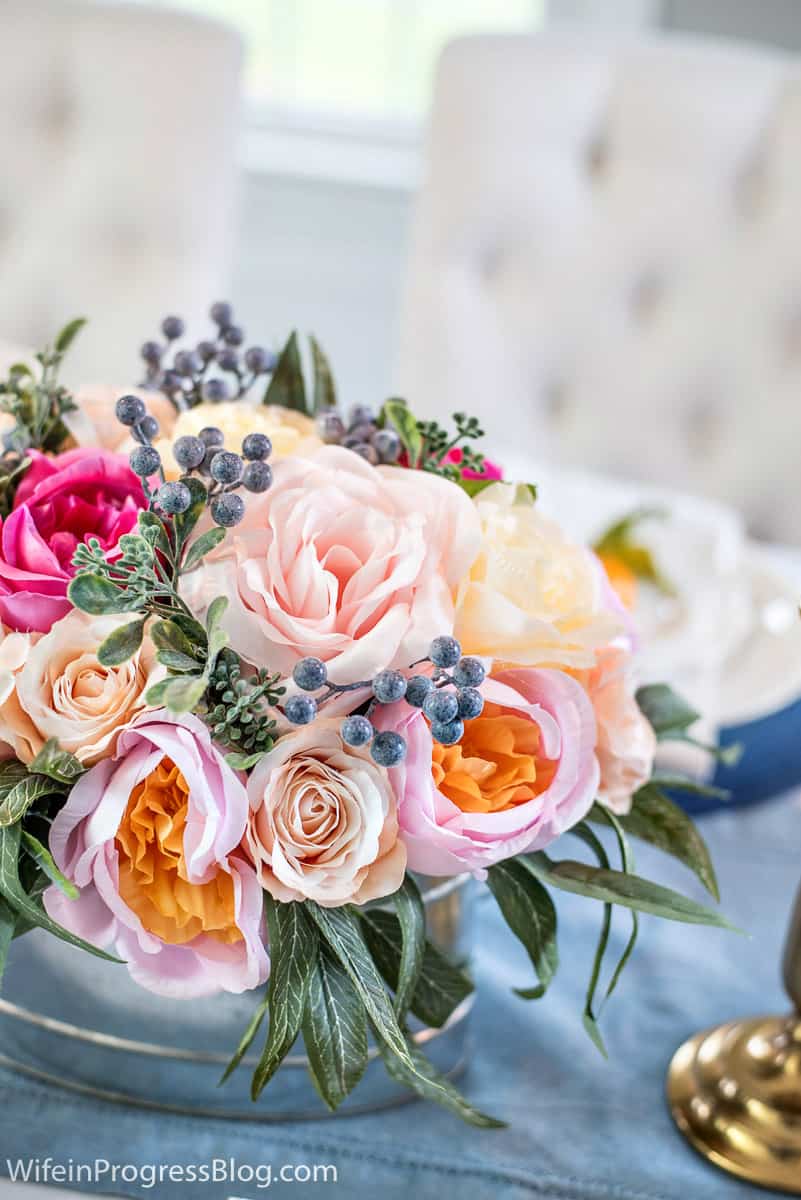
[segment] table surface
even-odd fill
[[[50,1154],[56,1161],[99,1156],[120,1162],[207,1162],[223,1153],[245,1163],[335,1163],[340,1179],[332,1194],[406,1200],[410,1189],[423,1200],[442,1200],[459,1192],[501,1200],[545,1197],[551,1200],[758,1200],[763,1194],[708,1167],[675,1133],[663,1099],[665,1070],[675,1048],[693,1031],[742,1015],[787,1010],[777,970],[784,929],[801,870],[801,796],[793,794],[751,809],[712,813],[701,820],[719,868],[724,909],[750,936],[644,918],[640,944],[601,1022],[611,1058],[605,1063],[586,1038],[580,1020],[587,972],[598,929],[599,907],[581,897],[559,896],[562,969],[546,999],[524,1003],[509,988],[531,982],[525,956],[502,927],[491,898],[478,904],[476,1050],[463,1086],[475,1103],[509,1121],[508,1130],[477,1133],[431,1105],[416,1104],[388,1112],[333,1122],[269,1126],[156,1115],[76,1097],[0,1071],[0,1087],[14,1122],[0,1121],[0,1174],[6,1159]],[[637,853],[639,872],[701,897],[688,871],[645,846]],[[170,1186],[169,1200],[224,1200],[227,1188]],[[614,946],[621,948],[629,930],[625,912],[615,922]],[[324,1196],[324,1187],[293,1184],[292,1196]],[[0,1195],[29,1200],[39,1194],[8,1186]],[[264,1193],[245,1188],[243,1198]],[[127,1195],[158,1194],[131,1189]]]

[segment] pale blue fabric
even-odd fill
[[[125,1162],[196,1162],[233,1154],[242,1163],[333,1163],[339,1170],[338,1185],[276,1185],[277,1193],[295,1198],[337,1196],[368,1200],[450,1200],[454,1198],[583,1200],[758,1200],[763,1193],[712,1169],[692,1153],[672,1127],[663,1098],[665,1069],[676,1046],[693,1031],[735,1016],[787,1009],[777,967],[792,897],[801,877],[801,802],[796,795],[753,808],[712,813],[701,820],[720,870],[725,910],[751,937],[645,919],[640,946],[602,1020],[611,1060],[606,1064],[587,1040],[580,1023],[584,984],[597,930],[599,907],[572,896],[560,903],[562,971],[546,1000],[527,1004],[511,995],[508,987],[530,982],[526,961],[500,925],[491,900],[480,904],[478,919],[478,1003],[474,1063],[463,1084],[473,1101],[510,1122],[508,1131],[477,1133],[430,1105],[416,1104],[380,1114],[333,1122],[268,1127],[163,1116],[98,1104],[1,1072],[0,1158],[50,1155],[57,1160],[98,1156]],[[655,852],[639,851],[640,870],[701,895],[688,874]],[[223,1200],[228,1188],[170,1185],[152,1192],[120,1188],[120,1194],[187,1200]],[[251,1198],[267,1193],[242,1185],[230,1193]],[[622,913],[614,943],[619,947],[628,929]]]

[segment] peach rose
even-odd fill
[[[0,714],[7,702],[12,701],[15,693],[17,675],[24,665],[32,647],[41,635],[37,633],[10,631],[0,626]],[[0,720],[0,761],[15,756],[13,741],[3,734]]]
[[[374,467],[348,449],[326,446],[310,459],[287,458],[276,464],[272,489],[250,502],[243,522],[233,530],[216,556],[186,580],[188,601],[194,609],[204,609],[218,593],[230,600],[222,623],[235,650],[249,662],[266,665],[288,677],[299,658],[312,654],[326,661],[330,680],[342,684],[370,678],[383,667],[408,665],[425,655],[433,637],[452,632],[454,591],[473,561],[481,538],[476,510],[460,487],[436,475],[393,467]]]
[[[635,699],[635,686],[630,667],[630,656],[621,649],[610,647],[600,652],[596,668],[588,672],[584,682],[594,708],[598,733],[596,751],[601,771],[598,801],[615,813],[624,815],[630,811],[633,794],[651,778],[656,750],[656,738],[652,727],[642,713]]]
[[[25,648],[19,647],[12,670],[0,675],[0,738],[9,744],[20,761],[30,762],[50,738],[57,738],[60,745],[88,766],[113,753],[119,733],[146,709],[145,691],[163,673],[155,659],[155,651],[149,638],[132,658],[118,667],[103,667],[97,657],[98,646],[110,632],[131,620],[130,615],[93,617],[74,609],[33,644],[30,635],[15,635],[29,640]],[[9,687],[9,675],[13,675],[13,686]]]
[[[360,904],[394,893],[403,881],[406,864],[406,847],[399,841],[396,802],[386,771],[373,762],[368,752],[349,747],[341,740],[338,719],[323,719],[282,738],[255,768],[248,782],[250,818],[245,842],[263,887],[281,902],[310,899],[327,908],[350,903]]]
[[[619,615],[610,609],[607,595],[608,585],[592,554],[583,546],[570,542],[555,523],[541,515],[528,488],[497,482],[479,494],[475,501],[483,532],[482,549],[458,595],[455,631],[465,653],[494,658],[499,662],[517,665],[586,668],[594,666],[596,650],[612,641],[624,628]]]
[[[141,397],[146,404],[148,413],[158,420],[162,434],[169,436],[176,421],[177,413],[172,403],[162,393],[103,384],[79,386],[74,395],[79,410],[65,415],[64,422],[78,446],[99,447],[109,450],[127,453],[137,445],[130,435],[130,431],[117,420],[115,413],[116,399],[125,394],[133,394]]]

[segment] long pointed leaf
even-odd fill
[[[551,897],[543,885],[522,863],[510,859],[489,868],[487,883],[510,929],[525,947],[540,982],[538,987],[516,991],[525,999],[535,999],[544,995],[558,967],[558,953],[556,940],[557,916]]]
[[[418,887],[413,878],[407,874],[401,887],[392,897],[400,924],[402,937],[398,979],[395,998],[395,1008],[399,1021],[403,1022],[418,984],[422,970],[426,944],[426,919],[424,903]]]
[[[17,919],[14,911],[4,899],[0,898],[0,987],[1,987],[9,950],[14,936]]]
[[[269,1007],[269,992],[266,992],[264,997],[256,1009],[241,1039],[236,1051],[221,1078],[218,1086],[222,1086],[238,1067],[250,1048],[262,1024]]]
[[[312,1081],[318,1093],[331,1111],[335,1111],[362,1078],[368,1063],[367,1023],[365,1007],[346,969],[325,949],[321,947],[310,983],[302,1027]]]
[[[487,1129],[507,1127],[505,1123],[484,1113],[471,1105],[452,1083],[432,1065],[419,1048],[411,1040],[408,1044],[408,1054],[411,1060],[413,1070],[409,1070],[405,1063],[386,1051],[385,1046],[379,1044],[387,1072],[398,1083],[413,1090],[424,1099],[431,1100],[439,1104],[473,1127]]]

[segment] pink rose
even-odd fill
[[[395,729],[407,739],[406,761],[388,771],[398,800],[401,835],[407,846],[409,869],[436,876],[469,871],[477,873],[506,858],[545,847],[585,816],[596,796],[600,770],[595,754],[596,730],[592,707],[584,689],[569,675],[554,669],[521,668],[502,671],[487,679],[481,689],[486,701],[483,714],[466,723],[462,742],[447,748],[434,743],[422,712],[403,703],[378,707],[372,721],[380,729]]]
[[[621,649],[610,647],[597,654],[597,666],[587,674],[586,685],[594,708],[598,730],[597,751],[601,774],[598,800],[616,813],[623,815],[630,811],[633,794],[651,778],[656,750],[656,738],[652,727],[640,710],[635,697],[635,685],[630,668],[630,656]]]
[[[44,895],[48,913],[67,929],[100,948],[113,947],[139,985],[158,994],[176,998],[198,997],[222,991],[239,993],[256,987],[267,979],[269,964],[262,938],[262,891],[255,873],[239,849],[247,825],[248,802],[244,784],[212,744],[207,728],[193,715],[172,716],[160,710],[144,717],[120,734],[115,755],[100,762],[80,778],[51,828],[50,849],[60,869],[82,890],[78,900],[70,900],[53,886]]]
[[[105,551],[115,548],[120,536],[132,530],[145,503],[141,484],[121,455],[90,449],[75,449],[50,458],[34,450],[29,452],[32,462],[17,490],[12,513],[3,522],[0,537],[0,620],[12,630],[46,632],[72,609],[65,593],[74,572],[71,562],[77,544],[95,536]]]
[[[397,803],[385,769],[374,764],[368,751],[349,747],[341,740],[339,719],[317,720],[309,726],[283,737],[255,768],[248,782],[251,812],[246,842],[264,888],[280,902],[311,899],[328,908],[351,903],[361,904],[395,893],[404,879],[407,851],[398,837]]]
[[[481,479],[496,481],[503,481],[503,468],[491,460],[484,458],[482,470],[478,472],[464,467],[461,473],[463,478],[472,480]],[[442,461],[456,465],[461,464],[463,457],[463,452],[459,447],[453,447]]]
[[[242,524],[237,526],[216,557],[187,579],[187,600],[194,609],[203,609],[219,593],[230,600],[222,623],[235,650],[251,663],[266,664],[287,677],[298,659],[311,654],[325,660],[331,680],[344,684],[370,678],[385,666],[407,666],[425,655],[433,637],[451,632],[454,615],[454,591],[476,555],[481,535],[475,506],[458,486],[432,474],[393,467],[375,468],[350,450],[326,446],[309,459],[285,458],[275,465],[273,486],[264,495],[250,501]]]

